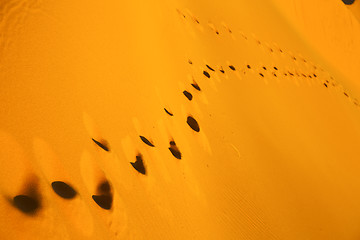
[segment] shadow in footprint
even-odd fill
[[[70,185],[64,182],[60,181],[55,181],[51,183],[52,188],[56,194],[65,199],[72,199],[76,197],[77,193]]]
[[[143,142],[149,146],[154,147],[155,147],[153,143],[143,136],[140,136],[140,138]]]
[[[216,71],[208,65],[206,65],[207,68],[212,71]]]
[[[94,142],[96,144],[104,150],[106,151],[110,151],[110,149],[107,142],[104,140],[98,141],[93,138],[92,139]]]
[[[40,207],[40,203],[38,199],[25,195],[18,195],[13,198],[13,202],[14,206],[22,212],[26,214],[31,215],[35,214]]]
[[[31,184],[28,184],[23,194],[18,195],[13,198],[12,201],[13,206],[15,207],[23,213],[29,215],[35,215],[41,207],[41,200],[40,202],[41,196],[37,189],[37,184],[33,182],[29,183]]]
[[[110,210],[112,206],[112,201],[113,199],[111,195],[93,195],[92,197],[95,202],[102,208],[106,210]]]
[[[174,115],[165,108],[164,107],[165,112],[169,115],[172,116]]]
[[[193,97],[192,94],[187,91],[183,91],[183,93],[189,101],[191,101]]]
[[[192,116],[188,116],[187,119],[187,123],[194,131],[199,132],[200,130],[199,124],[198,123]]]
[[[146,170],[143,162],[142,155],[140,154],[136,156],[136,161],[134,162],[130,162],[131,164],[134,168],[136,170],[140,173],[144,175],[146,174]]]
[[[193,83],[191,84],[196,90],[201,91],[201,90],[198,84],[197,83]]]
[[[110,210],[112,206],[113,199],[113,195],[111,191],[111,187],[109,182],[106,180],[100,184],[97,189],[98,193],[97,195],[92,195],[92,198],[98,206],[106,210]]]
[[[182,156],[181,153],[176,145],[175,141],[170,141],[170,145],[169,149],[173,156],[178,159],[181,159]]]
[[[203,71],[203,74],[208,78],[210,78],[210,74],[206,71]]]

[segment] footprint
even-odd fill
[[[95,202],[102,208],[106,210],[110,210],[112,205],[112,196],[110,195],[93,195],[92,197]]]
[[[93,138],[92,139],[96,145],[97,145],[104,150],[108,152],[109,151],[110,151],[109,145],[108,144],[106,140],[100,140],[98,141]]]
[[[101,133],[100,129],[94,119],[92,119],[85,111],[83,114],[83,122],[88,134],[94,143],[99,147],[105,151],[108,152],[110,151],[110,147],[108,143],[104,138],[102,133]]]
[[[110,210],[112,206],[113,198],[113,197],[110,184],[107,180],[105,180],[99,184],[97,189],[97,193],[96,195],[92,195],[92,198],[98,206],[106,210]]]
[[[223,69],[223,67],[221,65],[220,72],[224,74],[225,72]]]
[[[204,69],[203,74],[208,78],[210,78],[210,74],[206,71]]]
[[[188,116],[187,119],[187,123],[194,131],[199,132],[200,130],[199,124],[197,122],[192,116]]]
[[[37,178],[33,176],[30,180],[29,178],[23,191],[22,190],[23,194],[16,195],[13,199],[13,206],[15,207],[23,213],[29,215],[35,215],[41,208],[41,196],[38,190]]]
[[[196,90],[201,91],[201,90],[198,84],[197,83],[193,83],[191,84]]]
[[[190,102],[193,98],[192,94],[187,91],[183,91],[183,93]]]
[[[175,158],[180,159],[182,158],[182,154],[181,153],[176,145],[175,141],[171,140],[173,141],[170,141],[170,145],[169,149],[172,154]]]
[[[36,213],[40,206],[40,202],[36,199],[26,195],[18,195],[13,198],[13,200],[14,206],[22,212],[26,214],[27,214],[31,215]]]
[[[164,107],[165,112],[169,115],[172,116],[174,115],[165,108]]]
[[[140,138],[143,142],[149,146],[154,147],[155,147],[153,143],[143,136],[140,136]]]
[[[33,151],[40,169],[46,181],[46,186],[49,192],[49,196],[51,203],[55,208],[54,214],[66,220],[65,224],[72,232],[76,232],[82,236],[91,237],[94,231],[94,224],[92,215],[91,215],[87,201],[81,194],[81,190],[83,186],[83,182],[78,178],[78,174],[74,175],[71,173],[70,168],[74,168],[73,164],[67,165],[59,155],[47,141],[36,137],[33,142]],[[77,186],[78,192],[73,186],[73,185]],[[87,195],[86,198],[90,198]]]
[[[212,71],[216,71],[208,65],[206,65],[207,68]]]
[[[136,157],[136,161],[134,162],[130,162],[131,164],[134,168],[136,170],[140,173],[144,175],[146,175],[146,171],[143,161],[141,153],[140,155],[139,153]]]
[[[72,199],[76,197],[77,193],[74,189],[73,187],[66,183],[61,181],[55,181],[51,183],[52,188],[56,194],[65,199]]]

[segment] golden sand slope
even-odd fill
[[[360,106],[356,98],[360,96],[359,69],[359,50],[360,31],[356,11],[337,0],[311,0],[199,1],[80,1],[7,0],[0,2],[0,92],[1,125],[0,130],[0,195],[0,239],[310,239],[359,239],[360,233],[360,147]]]

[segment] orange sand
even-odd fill
[[[1,114],[0,137],[0,233],[1,239],[293,239],[336,240],[359,239],[360,235],[360,104],[359,59],[360,51],[360,2],[348,7],[338,0],[177,1],[80,1],[8,0],[0,2],[0,104]]]

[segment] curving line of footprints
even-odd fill
[[[30,215],[35,215],[41,207],[41,196],[37,190],[36,184],[29,184],[27,189],[24,194],[17,195],[11,199],[9,199],[13,206],[25,214]],[[108,180],[103,180],[97,187],[96,194],[92,195],[92,199],[97,205],[103,209],[108,210],[112,209],[113,196],[111,184]],[[78,193],[71,184],[61,181],[55,181],[51,183],[51,187],[58,196],[66,200],[73,200],[78,194]],[[129,162],[135,170],[141,174],[146,175],[147,173],[146,168],[145,168],[142,155],[138,154],[135,162]],[[174,140],[169,141],[169,152],[177,159],[181,160],[182,155]],[[109,144],[106,140],[97,140],[93,138],[91,139],[95,144],[97,146],[107,152],[111,151]],[[187,125],[196,132],[200,132],[200,128],[198,122],[191,116],[187,116]],[[140,135],[141,141],[150,147],[155,147],[154,143],[145,137]],[[165,112],[170,116],[174,115],[164,108]],[[196,84],[196,88],[200,90],[200,89]]]
[[[267,43],[261,41],[254,36],[252,38],[258,45],[263,47],[273,54],[276,49],[281,55],[286,55],[295,62],[301,63],[309,65],[313,68],[314,72],[309,73],[305,73],[297,72],[297,69],[293,72],[289,70],[282,73],[280,71],[276,66],[273,67],[274,71],[270,74],[275,77],[279,77],[281,73],[286,77],[302,77],[308,79],[312,79],[316,78],[320,79],[316,71],[320,70],[321,72],[329,74],[324,70],[320,67],[312,63],[301,56],[295,56],[291,51],[285,51],[276,44],[272,47]],[[208,21],[207,24],[199,21],[197,17],[187,9],[183,11],[179,9],[176,9],[177,12],[183,21],[190,21],[190,22],[205,29],[205,27],[215,33],[217,38],[224,33],[217,28],[214,24]],[[330,80],[326,79],[325,80],[321,80],[324,87],[329,88],[330,86],[335,87],[340,86],[342,94],[352,102],[356,107],[360,107],[359,100],[350,96],[347,92],[343,90],[343,86],[336,82],[334,78],[330,75]],[[223,22],[222,22],[221,26],[225,29],[225,33],[230,34],[235,41],[236,33],[228,26]],[[215,71],[216,70],[208,65],[206,65],[207,70],[203,70],[203,75],[208,78],[212,77],[208,71]],[[240,36],[245,40],[249,41],[251,38],[247,37],[242,31],[239,31]],[[219,71],[223,74],[225,74],[225,71],[221,65]],[[264,72],[259,72],[259,77],[265,78]],[[237,69],[232,65],[229,65],[229,68],[234,71]],[[262,70],[266,71],[270,70],[263,66]],[[189,64],[193,64],[192,60],[188,60]],[[245,66],[249,69],[251,69],[250,65]]]
[[[41,207],[41,196],[37,190],[36,184],[29,184],[29,187],[25,190],[25,194],[17,195],[10,200],[15,208],[28,215],[34,215]],[[92,199],[97,205],[103,209],[108,210],[112,209],[113,196],[111,184],[108,180],[103,180],[97,187],[96,194],[92,195]],[[260,69],[259,74],[260,77],[265,77],[263,73],[271,71],[272,76],[277,77],[282,74],[286,77],[300,77],[312,79],[320,79],[317,74],[318,67],[316,65],[312,65],[314,71],[309,73],[285,70],[281,71],[278,67],[274,66],[270,67],[262,66],[258,66],[254,69]],[[58,196],[66,200],[72,200],[78,195],[77,191],[68,183],[61,181],[55,181],[51,183],[51,187]],[[147,174],[142,155],[138,154],[135,162],[129,162],[135,170],[141,174],[145,175]],[[174,140],[169,141],[169,150],[176,159],[181,159],[182,155]],[[193,131],[198,132],[200,131],[200,126],[194,117],[188,115],[186,122]],[[92,137],[92,141],[100,148],[107,152],[111,151],[109,144],[104,140],[97,140]],[[237,71],[237,67],[245,74],[246,70],[250,70],[253,68],[248,64],[242,67],[231,65],[227,65],[231,71]],[[216,69],[206,64],[202,74],[207,78],[211,78],[210,72],[216,72]],[[150,147],[155,147],[154,143],[143,136],[140,136],[141,141]],[[182,92],[186,98],[190,101],[193,99],[193,94],[186,90]],[[339,84],[325,80],[322,85],[327,88],[331,85],[335,87]],[[200,87],[195,81],[190,85],[197,91],[201,91]],[[219,35],[219,30],[217,30],[213,24],[209,24],[209,27]],[[165,108],[164,109],[165,113],[171,117],[175,115]],[[224,66],[220,66],[219,69],[220,73],[225,74]],[[358,107],[360,107],[357,99],[353,99],[353,103]],[[199,20],[192,16],[192,17],[196,24],[200,24]],[[294,56],[290,55],[293,61],[298,61],[299,59]],[[224,26],[230,34],[234,33],[226,26]],[[351,98],[345,91],[343,93],[346,97]],[[179,14],[186,18],[186,16],[178,10]],[[249,39],[243,34],[241,34],[244,39]],[[188,63],[192,65],[193,63],[189,58]],[[257,44],[261,44],[261,40],[257,40]],[[279,52],[283,53],[283,49],[279,48]],[[303,63],[309,62],[303,58]],[[269,48],[269,51],[273,52],[273,48]],[[324,71],[320,67],[319,70]]]

